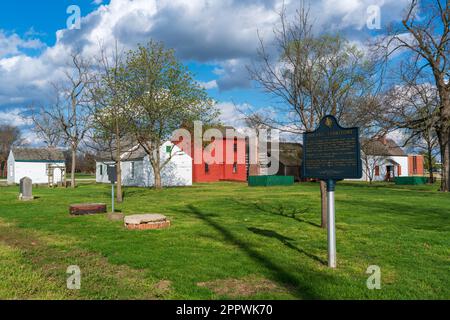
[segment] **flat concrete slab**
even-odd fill
[[[145,230],[150,229],[159,229],[166,228],[170,226],[170,222],[165,215],[158,214],[139,214],[135,215],[131,215],[124,218],[124,224],[126,228],[131,229]]]

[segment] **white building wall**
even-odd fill
[[[18,184],[23,177],[29,177],[32,181],[32,183],[43,184],[48,183],[47,168],[47,164],[54,165],[63,166],[66,164],[63,162],[56,162],[58,163],[50,162],[22,162],[14,161],[14,183]],[[54,182],[56,183],[61,181],[61,173],[60,169],[54,169]]]
[[[401,174],[399,175],[398,174],[397,170],[396,172],[396,176],[409,176],[408,157],[406,156],[392,156],[391,159],[398,163],[401,167]]]
[[[192,158],[178,147],[174,145],[170,142],[166,142],[160,149],[161,161],[165,161],[170,155],[165,151],[168,146],[172,147],[172,158],[168,164],[163,169],[161,173],[162,184],[164,187],[181,186],[192,186]],[[154,185],[154,176],[148,155],[141,160],[131,161],[124,161],[121,163],[122,175],[122,184],[125,186],[150,187]],[[99,162],[97,162],[96,177],[96,181],[99,183],[109,183],[108,180],[105,166],[103,170],[103,177],[99,173]],[[134,176],[132,173],[132,167],[134,164]]]
[[[126,161],[122,162],[122,184],[125,186],[148,187],[148,179],[146,173],[144,169],[145,165],[144,164],[145,160],[137,160],[135,161]],[[132,171],[132,166],[134,166],[134,174]]]
[[[373,181],[384,181],[387,174],[387,166],[393,165],[389,160],[395,161],[397,163],[401,166],[401,175],[398,174],[398,166],[396,165],[394,169],[394,173],[395,177],[400,176],[408,176],[408,156],[391,156],[381,160],[372,160],[379,163],[379,174],[377,177],[373,172]],[[368,175],[365,168],[365,163],[363,158],[362,162],[363,170],[363,176],[360,180],[365,181],[369,181]],[[373,165],[370,165],[371,170],[374,170]]]
[[[15,170],[15,160],[12,152],[11,150],[7,161],[7,183],[10,184],[14,184],[15,182],[15,174],[14,176]]]
[[[107,165],[109,164],[113,164],[112,162],[110,163],[96,161],[96,182],[99,183],[110,183],[108,178],[107,171]]]

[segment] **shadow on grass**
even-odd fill
[[[300,283],[298,279],[282,267],[273,262],[253,248],[247,243],[238,238],[231,232],[222,225],[212,220],[209,216],[193,205],[188,205],[187,208],[198,218],[202,220],[221,234],[225,239],[225,240],[234,245],[239,247],[246,255],[258,263],[264,266],[272,275],[273,279],[281,284],[295,296],[302,299],[317,299],[322,298],[314,290],[310,284]],[[323,275],[323,280],[326,280],[327,276]]]
[[[293,239],[288,237],[286,237],[272,230],[262,229],[250,227],[248,230],[254,233],[265,237],[274,238],[278,240],[287,247],[307,256],[308,257],[326,266],[327,262],[322,259],[321,258],[309,253],[302,249],[297,247],[289,242],[289,241],[293,241]]]
[[[262,212],[280,216],[292,219],[299,222],[308,224],[315,227],[322,228],[319,224],[300,218],[298,215],[307,213],[310,209],[309,207],[303,208],[295,208],[283,206],[281,203],[278,207],[274,207],[269,205],[263,205],[262,203],[256,202],[251,203],[247,202],[242,202],[237,200],[233,200],[240,205],[244,205]]]
[[[440,184],[438,183],[433,184],[411,185],[397,185],[393,182],[374,182],[371,184],[367,182],[345,181],[339,185],[346,187],[346,186],[351,187],[363,188],[367,189],[384,190],[409,191],[422,192],[438,192],[440,188]]]
[[[363,207],[363,212],[366,213],[369,207],[371,211],[379,213],[380,219],[387,217],[395,217],[396,221],[396,225],[400,228],[410,228],[418,230],[428,230],[432,231],[445,232],[449,230],[449,224],[450,218],[447,211],[440,207],[431,208],[425,204],[423,208],[418,207],[417,204],[408,204],[392,201],[385,201],[383,202],[366,199],[363,204],[350,200],[342,199],[338,201],[350,208],[356,213],[359,207]]]

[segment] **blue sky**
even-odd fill
[[[233,105],[247,104],[257,108],[271,107],[272,100],[251,83],[246,68],[255,58],[258,43],[257,30],[269,46],[273,37],[273,28],[278,20],[277,12],[283,4],[282,0],[106,0],[22,0],[18,1],[3,1],[0,13],[0,122],[26,127],[29,123],[19,117],[19,113],[32,101],[37,101],[49,93],[49,84],[59,80],[69,52],[75,47],[80,48],[87,54],[93,54],[101,40],[107,47],[118,40],[120,45],[128,49],[152,39],[165,42],[168,47],[173,47],[182,61],[189,66],[198,81],[203,82],[210,95],[218,101],[223,114],[223,121],[232,124],[239,116]],[[323,0],[311,2],[311,13],[317,33],[340,31],[362,48],[367,39],[382,32],[388,23],[398,21],[408,0]],[[371,31],[366,28],[367,8],[371,5],[378,5],[381,11],[382,31]],[[69,5],[79,5],[82,17],[81,30],[66,30],[66,21],[69,16],[66,12]],[[299,5],[299,1],[284,0],[288,13],[294,12]]]

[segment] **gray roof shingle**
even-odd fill
[[[383,139],[382,137],[378,139],[368,140],[362,140],[363,145],[363,149],[368,155],[379,156],[407,156],[403,149],[397,145],[397,144],[394,140],[387,138]]]
[[[60,161],[64,162],[65,158],[63,153],[60,149],[52,148],[13,148],[12,150],[14,157],[15,161]]]

